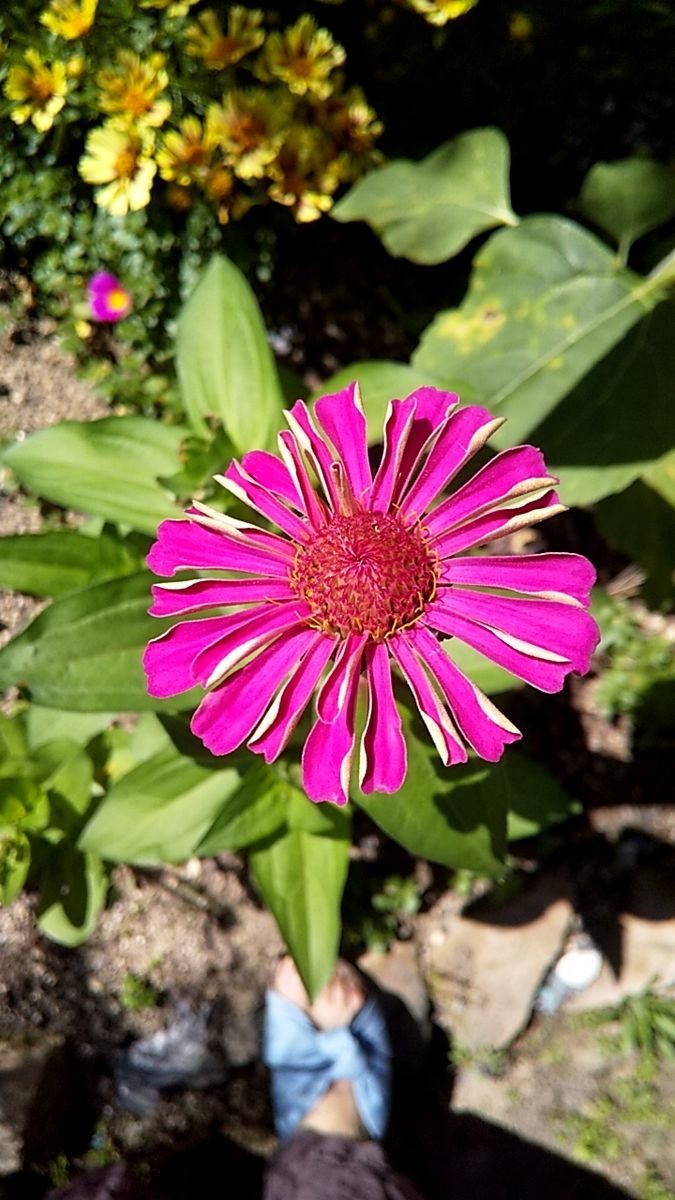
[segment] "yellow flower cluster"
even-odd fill
[[[423,15],[428,22],[437,26],[444,26],[449,21],[454,20],[464,15],[477,5],[478,0],[407,0],[408,5]]]
[[[178,60],[170,75],[165,54],[150,50],[142,56],[129,46],[118,47],[111,59],[98,52],[98,40],[91,38],[69,60],[47,59],[34,47],[9,68],[4,88],[15,123],[31,122],[41,134],[49,130],[68,100],[70,120],[96,115],[105,118],[88,132],[78,169],[81,179],[95,187],[95,202],[118,217],[146,207],[158,178],[166,183],[165,199],[175,210],[189,209],[199,193],[215,206],[220,222],[239,217],[252,205],[271,201],[290,208],[298,221],[314,220],[331,207],[336,190],[377,159],[374,145],[382,127],[359,88],[346,89],[340,72],[346,52],[311,16],[303,15],[285,29],[264,30],[265,12],[240,5],[203,9],[191,20],[187,14],[196,0],[139,0],[139,8],[158,10],[158,31],[165,16],[176,20],[175,26],[163,25],[163,48],[171,28]],[[50,0],[39,19],[54,39],[84,39],[96,21],[98,0]],[[102,45],[110,45],[110,27],[104,28]]]

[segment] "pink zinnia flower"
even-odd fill
[[[184,520],[164,521],[147,563],[162,576],[185,570],[232,572],[237,578],[209,577],[155,585],[152,615],[177,616],[236,605],[234,613],[181,621],[149,644],[144,660],[151,694],[166,698],[198,684],[209,689],[193,717],[192,730],[216,756],[228,754],[244,742],[271,763],[282,751],[316,691],[316,719],[304,745],[304,787],[310,799],[346,803],[355,738],[355,712],[359,685],[367,695],[367,715],[360,748],[360,786],[364,792],[396,792],[406,776],[406,748],[393,691],[392,665],[406,681],[445,766],[467,761],[467,747],[492,762],[521,734],[451,660],[441,640],[456,637],[528,683],[550,693],[560,689],[568,672],[585,673],[598,639],[597,626],[585,609],[595,572],[585,557],[565,553],[487,557],[466,552],[562,511],[540,451],[528,445],[501,452],[445,499],[438,497],[502,422],[482,407],[458,407],[458,397],[426,386],[389,405],[381,461],[373,479],[368,457],[365,419],[356,385],[316,401],[317,425],[301,400],[286,414],[290,429],[279,434],[279,457],[253,450],[216,480],[282,532],[276,532],[233,518],[195,502]]]
[[[91,316],[94,320],[102,322],[116,322],[127,316],[132,308],[132,295],[113,274],[106,272],[96,272],[89,281],[87,289]]]

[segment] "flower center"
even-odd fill
[[[358,512],[351,515],[338,515],[307,544],[298,548],[290,580],[301,597],[312,607],[311,622],[326,633],[346,635],[351,632],[367,633],[376,641],[381,641],[403,627],[413,624],[422,614],[426,604],[435,594],[437,575],[437,559],[427,546],[420,525],[407,526],[398,513]]]

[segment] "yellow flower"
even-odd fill
[[[207,128],[209,140],[219,146],[225,153],[226,161],[240,179],[254,179],[263,177],[266,167],[275,159],[282,137],[281,126],[288,119],[287,106],[277,98],[259,88],[248,91],[233,89],[224,97],[222,105],[212,104],[207,111]]]
[[[186,188],[191,182],[202,177],[209,162],[212,147],[208,142],[198,118],[194,116],[186,116],[180,123],[178,130],[167,131],[163,136],[156,158],[161,177],[168,181],[173,181]]]
[[[158,98],[167,88],[169,81],[164,65],[165,60],[163,54],[154,54],[145,63],[132,50],[122,49],[117,52],[116,66],[102,69],[98,72],[97,81],[100,91],[100,104],[102,111],[118,115],[130,125],[160,127],[171,113],[171,101]]]
[[[335,42],[329,31],[317,27],[315,20],[310,16],[305,14],[292,26],[287,27],[284,33],[274,32],[268,36],[258,69],[261,78],[266,80],[277,79],[282,80],[293,93],[302,96],[308,93],[320,99],[326,99],[333,90],[329,75],[346,60],[344,48]]]
[[[325,129],[331,136],[338,150],[349,155],[372,155],[373,144],[383,131],[383,126],[376,113],[368,104],[360,87],[354,86],[344,93],[334,95],[315,111],[316,119],[320,127]]]
[[[67,60],[66,67],[66,71],[69,78],[77,79],[83,75],[86,69],[86,61],[84,57],[79,55],[73,55]]]
[[[186,50],[189,55],[201,59],[209,69],[220,70],[235,63],[261,46],[265,37],[264,30],[260,27],[264,16],[261,10],[233,6],[228,12],[227,33],[224,32],[216,12],[210,9],[200,13],[197,22],[186,30]]]
[[[52,0],[49,5],[40,16],[40,21],[54,34],[68,40],[72,40],[84,36],[92,27],[96,11],[98,0],[68,0]]]
[[[30,48],[24,55],[25,66],[17,65],[10,67],[4,89],[8,100],[25,102],[12,110],[11,117],[18,125],[30,120],[38,131],[45,132],[51,128],[55,117],[64,105],[68,89],[65,65],[59,62],[48,65],[37,50]]]
[[[422,14],[429,23],[439,26],[445,25],[448,21],[456,19],[466,14],[477,4],[479,0],[407,0],[411,7]]]
[[[166,190],[165,197],[167,204],[176,211],[183,212],[189,210],[193,204],[193,196],[190,188],[177,184],[171,184]]]
[[[140,0],[140,7],[145,9],[150,8],[165,10],[170,17],[178,17],[185,16],[190,8],[198,1],[196,0]]]
[[[272,181],[269,191],[270,198],[277,203],[292,208],[296,220],[301,223],[314,221],[331,208],[333,203],[332,196],[340,182],[339,171],[336,163],[327,161],[325,151],[326,147],[318,131],[308,127],[294,126],[289,130],[269,171]]]
[[[156,164],[151,157],[153,146],[150,135],[136,132],[114,122],[110,122],[88,133],[84,154],[80,160],[78,170],[85,182],[95,185],[105,184],[95,194],[96,204],[108,209],[113,216],[124,216],[129,211],[137,211],[148,204],[156,168]]]

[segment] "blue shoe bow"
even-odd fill
[[[302,1119],[334,1082],[347,1079],[351,1081],[356,1106],[363,1124],[371,1138],[378,1141],[384,1136],[389,1115],[391,1086],[391,1049],[386,1025],[378,1003],[371,997],[367,998],[349,1027],[321,1030],[314,1025],[308,1015],[278,992],[269,989],[266,996],[263,1042],[263,1060],[272,1072],[272,1098],[277,1130],[282,1140],[290,1137]]]

